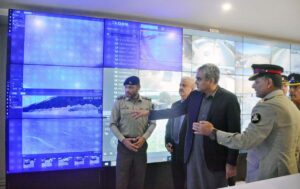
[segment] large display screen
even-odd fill
[[[182,71],[182,29],[177,27],[166,26],[119,20],[111,20],[105,19],[104,62],[104,66],[111,68],[141,69],[148,70],[157,70]]]
[[[104,140],[103,147],[103,165],[108,166],[115,165],[116,161],[117,145],[117,139],[110,130],[109,125],[111,110],[115,99],[119,96],[124,94],[124,90],[123,81],[129,76],[135,75],[140,77],[141,85],[140,94],[151,98],[155,109],[160,109],[169,108],[173,102],[179,100],[178,90],[181,76],[181,72],[161,71],[138,70],[134,69],[106,68],[104,70],[104,86],[103,99],[107,99],[103,101],[103,140]],[[147,141],[148,142],[147,159],[148,163],[167,161],[170,157],[170,155],[165,148],[165,131],[167,120],[158,120],[156,123],[156,127],[152,134]],[[153,82],[154,77],[159,82]]]
[[[175,101],[179,99],[178,92],[178,87],[182,73],[182,28],[175,27],[127,21],[55,14],[18,10],[9,10],[8,50],[7,99],[7,172],[11,173],[111,166],[115,165],[117,140],[110,130],[109,125],[110,113],[115,99],[124,93],[123,81],[129,76],[136,75],[140,77],[142,85],[141,95],[151,97],[156,109],[169,107]],[[148,140],[148,162],[156,162],[167,161],[170,156],[164,146],[165,125],[167,120],[159,120],[154,132]],[[153,78],[161,81],[153,83]]]
[[[100,167],[102,163],[102,97],[103,89],[102,85],[103,49],[103,39],[104,23],[103,19],[71,16],[16,10],[9,10],[8,55],[7,102],[7,128],[8,138],[7,173],[54,170],[91,167]]]
[[[237,95],[241,108],[242,132],[249,125],[252,109],[259,100],[252,86],[253,82],[248,80],[252,73],[251,64],[275,64],[283,66],[287,75],[292,71],[297,73],[300,69],[300,46],[294,45],[278,44],[226,35],[163,25],[121,20],[84,17],[18,10],[9,10],[8,47],[6,118],[7,154],[7,172],[12,173],[71,169],[110,166],[114,166],[116,162],[116,155],[117,139],[110,130],[110,116],[113,105],[117,97],[124,94],[123,81],[131,75],[140,76],[141,84],[140,94],[152,99],[155,109],[164,109],[170,107],[173,102],[179,100],[178,90],[181,77],[187,76],[195,77],[197,67],[207,63],[215,63],[221,70],[219,85]],[[148,140],[147,162],[160,162],[170,160],[170,155],[165,148],[165,127],[168,120],[158,120],[156,128]]]

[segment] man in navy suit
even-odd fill
[[[171,154],[171,163],[172,173],[173,179],[174,189],[185,189],[186,173],[186,166],[184,163],[184,142],[186,133],[187,125],[187,120],[185,115],[181,115],[181,116],[169,119],[166,128],[165,140],[165,144],[167,149]],[[190,77],[182,77],[179,88],[179,92],[181,99],[172,104],[172,109],[184,102],[189,95],[195,88],[195,80]]]
[[[204,120],[213,123],[215,127],[219,130],[230,132],[240,132],[240,107],[236,96],[232,93],[218,86],[220,72],[217,66],[213,64],[205,64],[197,69],[196,82],[198,91],[193,91],[185,101],[181,105],[171,109],[152,111],[138,111],[132,113],[134,117],[144,116],[149,114],[149,119],[160,119],[179,116],[187,113],[187,118],[188,126],[185,140],[184,155],[184,160],[187,165],[187,189],[213,189],[226,186],[228,186],[227,179],[236,175],[236,165],[238,154],[238,150],[233,150],[218,144],[216,141],[208,139],[210,137],[199,135],[194,135],[193,129],[193,123]]]

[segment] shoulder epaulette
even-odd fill
[[[269,98],[264,98],[263,101],[267,101],[272,99],[276,96],[274,96]]]
[[[141,96],[142,99],[151,101],[151,98],[147,97]]]
[[[117,97],[117,100],[121,100],[126,98],[126,96],[124,95],[120,95],[122,96]]]

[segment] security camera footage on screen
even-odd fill
[[[116,98],[121,95],[124,95],[124,89],[123,82],[128,76],[135,75],[140,77],[141,83],[141,87],[140,94],[151,98],[155,106],[155,109],[160,109],[169,108],[173,102],[179,100],[178,90],[181,76],[181,72],[161,71],[138,70],[130,69],[118,69],[104,68],[104,88],[108,89],[109,86],[114,86],[105,91],[104,89],[103,98],[108,100],[103,101],[103,116],[105,117],[103,120],[103,140],[108,142],[103,142],[103,158],[104,166],[115,165],[116,155],[117,139],[111,132],[109,126],[109,119],[114,100]],[[148,162],[159,162],[166,161],[170,158],[170,154],[166,151],[164,142],[165,128],[167,120],[157,120],[157,125],[151,136],[148,140]],[[159,82],[153,82],[154,77]]]
[[[182,28],[134,22],[84,17],[17,10],[9,10],[8,55],[9,59],[7,79],[7,90],[8,94],[7,107],[7,131],[8,135],[7,172],[10,173],[40,171],[97,167],[114,165],[115,158],[116,139],[109,130],[109,116],[115,98],[124,93],[122,83],[126,77],[140,74],[143,85],[141,94],[152,98],[158,107],[168,107],[178,96],[177,89],[181,75],[182,39]],[[153,134],[149,140],[148,161],[153,162],[166,161],[169,155],[164,148],[164,121]],[[159,77],[163,82],[158,86],[152,85],[152,76]],[[168,70],[168,73],[154,70]],[[172,80],[172,87],[166,83]],[[167,91],[160,91],[166,86]],[[144,74],[143,69],[148,70]],[[148,72],[154,74],[149,76]],[[165,102],[167,96],[169,100]]]
[[[100,167],[102,163],[102,94],[103,36],[104,21],[101,19],[30,12],[31,11],[9,10],[9,72],[7,81],[8,101],[7,117],[8,135],[8,161],[7,172],[12,173],[17,172],[40,171],[89,167]]]
[[[124,93],[123,81],[129,76],[135,75],[140,77],[141,83],[140,94],[151,98],[157,110],[170,107],[172,103],[179,99],[178,90],[181,76],[194,76],[197,68],[206,63],[214,63],[221,69],[220,85],[237,95],[242,109],[242,131],[246,128],[249,122],[252,108],[258,100],[248,78],[251,73],[251,64],[273,63],[283,65],[287,74],[292,70],[299,73],[300,47],[275,46],[246,40],[240,41],[236,38],[194,30],[186,30],[176,27],[112,19],[105,19],[16,10],[9,10],[7,84],[7,117],[6,121],[7,143],[7,172],[11,173],[56,170],[111,166],[115,165],[117,140],[110,130],[109,123],[111,110],[115,99]],[[170,154],[166,151],[164,141],[166,120],[158,120],[156,128],[148,140],[148,162],[160,162],[169,160]]]

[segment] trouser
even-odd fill
[[[175,189],[184,189],[186,188],[185,184],[186,176],[186,167],[183,162],[173,161],[171,163],[172,173],[174,188]]]
[[[117,151],[116,175],[116,189],[143,189],[144,187],[144,183],[146,171],[147,156],[146,153],[147,147],[147,143],[145,142],[144,144],[138,152],[133,152],[126,148],[123,144],[119,142],[118,144]]]
[[[203,136],[199,135],[198,135],[194,137],[194,141],[189,159],[187,163],[187,188],[190,189],[214,189],[228,186],[225,170],[223,171],[212,171],[207,168],[206,161],[204,156],[203,141]],[[225,165],[224,164],[224,169],[225,169]]]
[[[183,161],[183,152],[179,152],[177,148],[176,144],[173,144],[173,150],[172,154],[171,165],[173,181],[174,189],[186,189],[186,166]]]

